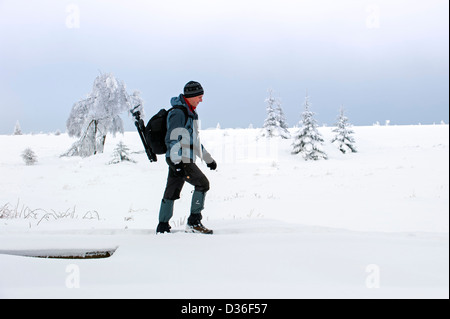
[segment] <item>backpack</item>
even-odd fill
[[[170,111],[176,109],[180,109],[184,111],[185,117],[185,126],[188,119],[188,112],[186,108],[182,106],[174,106],[168,110],[162,109],[149,120],[145,128],[145,138],[151,149],[153,153],[161,155],[167,153],[167,148],[165,143],[165,139],[167,131],[167,117]]]

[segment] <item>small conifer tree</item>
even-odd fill
[[[338,122],[336,124],[336,128],[331,131],[337,134],[334,137],[331,142],[338,146],[339,150],[343,153],[352,152],[357,152],[355,145],[355,141],[352,135],[355,132],[351,128],[352,125],[348,122],[348,118],[344,114],[344,109],[345,108],[341,107],[340,114],[338,118]]]
[[[267,117],[265,121],[263,126],[263,130],[261,135],[268,138],[277,137],[281,137],[284,139],[290,138],[290,134],[288,130],[287,131],[288,126],[282,109],[280,100],[273,97],[273,89],[268,89],[269,97],[265,101],[267,104],[266,110],[267,112]]]
[[[318,125],[314,118],[314,113],[310,111],[310,106],[309,97],[306,95],[304,105],[304,111],[302,114],[302,118],[299,124],[300,127],[294,138],[292,154],[301,154],[305,160],[312,160],[327,159],[327,155],[322,149],[322,144],[324,141],[321,135],[317,129]]]
[[[16,135],[22,135],[21,127],[20,126],[19,121],[17,121],[15,125],[14,132],[13,134]]]
[[[121,140],[117,145],[113,153],[113,160],[111,160],[110,164],[116,164],[120,162],[125,161],[136,162],[130,158],[129,155],[129,149]]]

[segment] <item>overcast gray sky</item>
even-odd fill
[[[265,100],[268,88],[272,88],[280,99],[291,127],[299,122],[306,89],[319,124],[333,125],[342,103],[353,125],[371,125],[377,121],[383,124],[387,119],[393,124],[431,124],[449,120],[449,0],[258,0],[173,0],[155,1],[133,0],[26,0],[0,0],[0,134],[11,134],[18,119],[25,134],[31,132],[65,130],[65,123],[73,104],[90,92],[95,78],[100,72],[112,73],[126,84],[128,91],[141,90],[147,116],[169,105],[170,98],[181,93],[184,84],[191,80],[199,81],[205,89],[204,101],[198,108],[203,128],[215,127],[218,122],[223,127],[260,127],[265,119]],[[125,113],[123,117],[127,129],[134,129],[131,119]]]

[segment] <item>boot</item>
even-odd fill
[[[156,233],[158,234],[159,233],[166,233],[164,232],[170,233],[170,230],[171,228],[168,222],[160,222],[157,227]]]
[[[186,233],[190,233],[213,234],[213,231],[207,228],[201,223],[202,215],[199,213],[195,214],[191,214],[188,219],[186,229]]]
[[[186,232],[199,233],[207,234],[211,234],[214,232],[208,229],[202,225],[201,221],[202,217],[201,213],[204,208],[204,204],[205,200],[206,192],[195,190],[192,197],[191,207],[191,211],[187,223]]]

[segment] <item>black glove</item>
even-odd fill
[[[213,160],[211,163],[207,164],[207,167],[211,169],[212,170],[216,170],[217,166],[217,163]]]
[[[180,177],[184,176],[185,175],[183,163],[181,162],[177,164],[173,163],[169,156],[168,158],[167,156],[166,161],[168,163],[169,167],[175,176]]]

